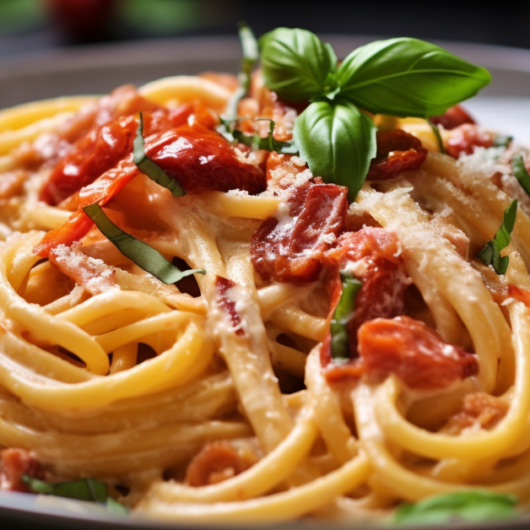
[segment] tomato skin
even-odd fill
[[[405,171],[418,169],[426,159],[427,151],[422,145],[421,141],[412,135],[400,129],[388,131],[377,131],[377,152],[376,157],[372,160],[369,171],[367,176],[367,180],[386,180],[395,178]]]
[[[207,191],[228,191],[234,189],[246,191],[250,194],[257,194],[266,188],[265,173],[258,167],[242,161],[237,157],[233,148],[224,138],[199,124],[185,125],[164,133],[152,141],[148,141],[146,147],[146,154],[167,173],[176,180],[190,194],[195,194]]]
[[[258,274],[265,280],[273,279],[279,282],[311,282],[317,279],[321,271],[324,252],[331,247],[330,238],[338,237],[344,226],[344,220],[348,205],[347,200],[347,188],[331,184],[318,184],[308,183],[295,189],[289,201],[289,217],[287,222],[281,222],[277,216],[266,219],[254,234],[251,243],[251,260]]]
[[[364,322],[377,318],[390,318],[403,314],[405,309],[404,294],[407,284],[407,277],[403,268],[403,262],[399,254],[398,240],[395,233],[382,228],[366,227],[357,232],[344,234],[340,237],[336,248],[326,252],[325,264],[335,267],[339,291],[341,291],[340,281],[338,275],[338,271],[347,266],[348,262],[362,262],[363,267],[356,271],[356,275],[362,282],[362,286],[356,297],[354,315],[349,324],[348,328],[350,343],[351,357],[357,357],[357,330]]]
[[[463,154],[472,155],[476,147],[483,147],[488,148],[493,146],[493,138],[490,134],[483,130],[479,126],[472,124],[463,124],[462,126],[456,127],[447,142],[446,153],[456,159],[457,159]]]
[[[206,191],[226,191],[239,189],[252,193],[259,193],[266,188],[265,172],[261,167],[241,160],[233,147],[222,137],[212,129],[217,123],[216,119],[201,103],[188,103],[170,111],[164,110],[144,113],[144,134],[146,154],[181,185],[187,193],[196,194]],[[77,210],[64,225],[48,233],[34,251],[42,257],[47,257],[51,249],[61,244],[70,245],[87,234],[93,223],[82,211],[83,207],[97,202],[102,206],[108,202],[140,172],[133,161],[133,144],[138,125],[137,119],[132,115],[95,129],[76,143],[73,150],[60,162],[40,196],[52,205],[78,192]]]
[[[466,352],[461,347],[446,344],[437,333],[422,322],[405,316],[392,319],[377,319],[364,323],[358,330],[359,351],[362,361],[364,373],[370,375],[386,375],[394,373],[410,388],[422,390],[444,389],[456,381],[478,374],[478,364],[476,356]]]
[[[14,491],[28,493],[32,490],[21,480],[24,474],[34,478],[44,479],[44,472],[40,462],[30,453],[23,449],[11,448],[0,451],[0,490]]]
[[[185,483],[192,487],[200,487],[217,483],[239,474],[249,468],[257,461],[257,457],[249,451],[236,450],[228,441],[215,441],[204,446],[200,453],[198,453],[190,463],[186,472]]]
[[[508,285],[508,296],[517,300],[525,304],[530,309],[530,291],[518,287],[512,284]],[[508,297],[504,296],[502,302]]]
[[[114,121],[94,130],[76,143],[70,153],[63,158],[55,168],[51,174],[47,184],[41,191],[40,199],[51,205],[56,205],[93,182],[100,176],[113,167],[121,160],[132,151],[134,138],[137,126],[137,121],[133,116]]]
[[[242,326],[242,320],[240,315],[236,309],[236,303],[229,297],[228,292],[232,288],[236,287],[236,283],[229,279],[217,275],[215,280],[216,298],[216,302],[220,309],[228,316],[236,335],[241,336],[245,336],[246,334],[244,329]]]
[[[459,126],[465,124],[475,124],[476,122],[471,116],[463,107],[459,105],[455,105],[447,110],[443,115],[438,116],[430,118],[431,122],[437,125],[442,125],[446,130],[450,130],[454,129]]]
[[[108,121],[101,125],[97,124],[70,147],[67,153],[54,168],[46,184],[41,191],[39,199],[51,205],[57,205],[83,188],[91,184],[97,179],[116,166],[133,152],[133,143],[137,132],[138,122],[135,114],[131,114]],[[138,98],[131,107],[131,111],[144,108],[143,115],[144,125],[143,134],[144,138],[186,125],[192,113],[198,128],[201,124],[206,130],[214,128],[217,122],[211,113],[199,102],[183,104],[174,109],[153,108],[153,104]]]
[[[395,233],[382,228],[366,227],[358,231],[345,233],[339,238],[336,248],[326,252],[324,263],[328,271],[328,290],[333,294],[329,319],[333,314],[341,296],[342,288],[339,271],[353,264],[356,276],[361,280],[362,286],[356,297],[354,313],[348,324],[348,337],[351,363],[334,364],[331,359],[330,334],[323,343],[320,354],[321,362],[328,380],[339,380],[348,377],[358,377],[362,371],[358,363],[357,334],[359,327],[365,322],[378,318],[390,318],[403,314],[405,310],[404,294],[408,281],[399,252],[398,240]]]

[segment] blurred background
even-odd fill
[[[431,2],[409,0],[405,2],[375,0],[349,1],[327,0],[318,2],[285,0],[248,1],[240,0],[0,0],[0,58],[30,51],[100,43],[183,36],[233,34],[238,20],[245,19],[258,35],[279,25],[304,27],[316,32],[388,36],[411,36],[428,39],[442,39],[530,48],[530,2],[480,5],[470,0]]]
[[[344,57],[353,49],[377,37],[408,36],[434,41],[456,41],[464,44],[442,44],[451,51],[471,62],[487,67],[493,75],[493,82],[465,105],[472,113],[496,130],[513,133],[520,142],[530,143],[530,1],[487,4],[465,0],[440,2],[381,0],[319,1],[279,0],[0,0],[0,109],[33,100],[73,94],[104,94],[125,83],[141,84],[167,75],[196,74],[207,70],[237,72],[242,51],[237,36],[237,21],[246,20],[258,36],[278,26],[303,27],[326,36],[340,57]],[[483,48],[480,44],[515,47],[521,49]]]

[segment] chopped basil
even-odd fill
[[[515,506],[519,500],[514,496],[478,489],[464,492],[458,492],[429,498],[415,504],[402,503],[394,514],[393,522],[398,526],[444,524],[452,522],[476,522],[510,518],[516,515]]]
[[[134,141],[134,152],[133,159],[135,164],[141,172],[160,185],[168,189],[172,193],[174,197],[179,197],[185,195],[186,193],[175,179],[171,178],[166,172],[150,159],[146,156],[143,134],[143,115],[140,111],[140,117],[136,137]]]
[[[512,159],[512,167],[514,175],[517,179],[527,194],[530,195],[530,175],[526,169],[523,157],[520,153]]]
[[[339,272],[342,284],[342,293],[338,304],[336,308],[330,325],[331,339],[331,356],[332,360],[340,362],[347,361],[350,357],[349,352],[348,333],[347,326],[354,313],[356,296],[363,284],[354,276],[352,272],[347,270]]]
[[[341,112],[335,112],[336,106],[330,106],[322,117],[324,128],[319,123],[324,104],[340,102],[341,107],[348,107],[350,111],[362,109],[373,113],[404,117],[429,117],[443,114],[448,108],[472,96],[491,81],[490,73],[483,68],[470,64],[436,45],[416,39],[403,38],[378,41],[356,49],[337,67],[336,55],[329,44],[325,44],[313,33],[300,29],[279,28],[260,37],[261,62],[265,84],[282,98],[292,101],[307,100],[311,103],[298,118],[295,127],[295,139],[302,157],[307,160],[312,174],[348,187],[350,201],[354,198],[366,178],[373,155],[373,127],[361,126],[362,120],[356,119],[352,126],[345,123]],[[349,177],[344,169],[339,173],[347,177],[339,182],[334,180],[339,160],[352,162]],[[308,124],[320,125],[317,130],[319,137],[325,137],[324,152],[320,152],[320,146]],[[433,127],[442,153],[443,147],[438,130]]]
[[[84,211],[94,222],[103,235],[109,239],[118,249],[122,254],[130,259],[137,265],[157,278],[164,283],[171,284],[177,282],[183,278],[195,273],[206,274],[205,270],[193,270],[181,271],[171,263],[164,258],[158,251],[129,234],[123,231],[111,222],[102,209],[97,203],[84,207]]]
[[[503,222],[501,226],[495,235],[494,239],[488,242],[478,254],[478,258],[487,266],[492,265],[497,274],[502,275],[506,273],[509,262],[509,256],[501,257],[500,252],[510,244],[511,240],[511,234],[515,224],[517,209],[517,200],[514,200],[504,213]]]
[[[75,481],[52,484],[23,474],[22,480],[30,489],[34,493],[50,495],[92,502],[106,506],[109,512],[115,515],[128,515],[128,509],[114,499],[108,496],[106,485],[100,481],[88,478]]]
[[[106,502],[106,507],[109,512],[114,515],[119,516],[129,516],[129,510],[123,505],[117,501],[113,498],[109,496]]]
[[[266,118],[256,118],[254,121],[266,120],[270,122],[270,130],[268,135],[263,138],[257,133],[253,135],[248,135],[241,131],[236,129],[237,122],[247,118],[238,118],[238,104],[241,99],[247,95],[251,85],[251,76],[252,70],[259,57],[258,43],[250,27],[245,22],[240,22],[239,27],[239,35],[242,47],[243,55],[241,70],[238,76],[239,86],[235,93],[232,96],[228,104],[227,118],[220,117],[220,124],[216,130],[228,141],[233,144],[240,143],[249,146],[255,150],[263,150],[274,151],[285,154],[298,154],[298,150],[294,142],[280,142],[274,139],[273,133],[275,122]]]
[[[253,135],[249,135],[235,128],[238,121],[244,120],[245,118],[230,120],[221,119],[221,125],[217,131],[232,144],[241,143],[248,146],[255,150],[260,150],[275,151],[284,154],[298,154],[298,149],[294,141],[286,141],[284,142],[275,140],[273,134],[275,123],[273,120],[266,118],[257,118],[253,121],[269,121],[269,134],[265,137],[261,137],[257,132]]]
[[[432,130],[437,142],[440,153],[445,154],[445,150],[442,137],[438,126],[435,124],[429,119],[427,119],[427,121]]]
[[[241,99],[247,95],[251,85],[251,74],[255,64],[259,58],[258,44],[251,28],[244,22],[239,22],[239,36],[242,48],[243,56],[241,66],[241,70],[238,76],[239,86],[230,99],[227,114],[228,118],[232,119],[237,117],[238,104]]]
[[[509,145],[513,140],[513,136],[510,136],[502,134],[498,134],[495,138],[493,143],[494,147],[508,147]]]

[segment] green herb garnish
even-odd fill
[[[262,137],[257,133],[249,135],[240,130],[236,129],[236,124],[246,118],[242,118],[231,120],[220,118],[221,124],[217,131],[228,141],[233,144],[240,143],[249,146],[255,150],[260,150],[275,151],[284,154],[298,154],[298,149],[294,141],[288,141],[284,142],[275,140],[273,134],[275,123],[273,120],[266,118],[257,118],[252,121],[269,121],[269,132],[266,137]]]
[[[341,95],[345,96],[362,108],[376,114],[385,114],[394,116],[427,118],[444,114],[449,108],[473,96],[482,88],[491,82],[491,76],[487,70],[469,63],[438,46],[418,39],[408,38],[397,38],[377,41],[358,48],[348,55],[338,70],[337,75]]]
[[[308,164],[314,176],[320,176],[326,175],[326,180],[349,188],[349,200],[353,201],[363,183],[369,168],[371,159],[375,157],[377,149],[376,136],[376,128],[372,120],[358,109],[354,104],[341,98],[333,101],[326,99],[312,103],[297,119],[295,129],[294,141],[299,147],[301,156]]]
[[[23,474],[22,480],[30,489],[34,493],[57,496],[62,497],[86,501],[91,501],[106,506],[109,512],[115,515],[120,515],[125,516],[129,514],[127,508],[108,495],[106,485],[100,481],[88,478],[75,481],[52,484]]]
[[[503,217],[503,223],[495,235],[494,239],[488,242],[478,254],[478,258],[487,266],[492,265],[495,271],[498,275],[502,275],[506,273],[509,263],[509,256],[501,257],[500,252],[510,244],[511,240],[511,234],[515,224],[517,209],[517,200],[514,200],[511,204],[505,211]]]
[[[250,136],[236,128],[238,122],[251,118],[238,118],[238,102],[249,93],[251,85],[251,74],[255,64],[259,58],[258,43],[250,27],[245,22],[239,22],[239,34],[243,55],[240,72],[238,76],[239,86],[230,99],[226,117],[220,117],[220,124],[217,128],[217,132],[221,134],[226,140],[233,144],[242,143],[256,150],[263,150],[274,151],[285,154],[299,154],[294,142],[279,142],[273,138],[274,121],[267,118],[253,118],[252,121],[259,121],[266,120],[270,122],[270,130],[267,137],[261,138],[258,133]]]
[[[174,197],[179,197],[185,195],[186,193],[175,179],[171,178],[164,170],[149,158],[147,156],[145,152],[145,147],[143,135],[143,114],[140,112],[139,124],[137,129],[137,133],[134,142],[134,150],[133,159],[135,164],[141,172],[160,185],[168,189],[172,193]]]
[[[417,39],[405,38],[378,41],[356,49],[337,67],[336,57],[330,45],[322,43],[318,37],[309,31],[298,29],[279,28],[261,37],[260,46],[262,69],[266,85],[284,99],[292,101],[308,100],[312,102],[298,118],[295,124],[294,138],[302,156],[308,163],[313,175],[322,177],[325,181],[345,185],[350,189],[349,198],[353,199],[363,184],[376,149],[374,126],[367,123],[368,118],[360,113],[360,108],[373,113],[404,117],[420,117],[425,119],[443,114],[447,109],[474,95],[492,80],[486,69],[468,63],[437,46]]]
[[[241,70],[238,76],[239,86],[232,96],[228,104],[227,118],[232,119],[237,117],[238,104],[240,100],[248,94],[251,84],[251,74],[255,64],[259,58],[258,43],[251,28],[244,22],[239,22],[239,36],[242,48],[243,56],[241,66]]]
[[[512,159],[512,167],[514,175],[517,179],[527,194],[530,195],[530,175],[526,169],[523,157],[520,153]]]
[[[429,119],[426,120],[432,131],[436,139],[440,153],[445,154],[445,150],[439,127],[435,124]]]
[[[281,97],[290,101],[299,101],[308,100],[334,91],[338,87],[335,75],[337,67],[337,58],[331,46],[323,43],[316,35],[309,31],[301,29],[278,28],[261,37],[259,42],[260,46],[262,70],[267,86]]]
[[[331,342],[331,356],[332,360],[340,362],[349,360],[349,346],[347,326],[354,313],[356,296],[363,284],[354,276],[352,272],[347,270],[339,272],[342,284],[342,293],[330,324]]]
[[[509,146],[509,145],[513,140],[513,136],[506,135],[502,134],[498,134],[495,138],[493,143],[494,147],[503,147],[505,148]]]
[[[393,520],[396,525],[427,525],[444,524],[452,522],[476,522],[514,517],[516,513],[515,506],[518,501],[516,496],[496,493],[478,489],[470,491],[453,493],[430,498],[414,504],[402,503],[396,511]]]
[[[122,254],[130,259],[137,265],[157,278],[164,283],[171,284],[177,282],[186,277],[196,273],[202,274],[206,274],[206,270],[194,270],[181,271],[170,262],[163,257],[158,251],[117,227],[106,215],[101,207],[97,203],[84,207],[83,209],[96,225],[103,235],[109,239],[118,249]]]

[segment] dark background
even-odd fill
[[[383,36],[412,36],[427,39],[442,39],[530,48],[530,3],[459,1],[432,2],[364,0],[360,1],[323,0],[318,2],[278,0],[0,0],[0,58],[32,51],[69,46],[85,46],[91,43],[112,42],[195,35],[235,34],[237,21],[246,20],[258,35],[278,26],[303,27],[319,33],[340,33]]]

